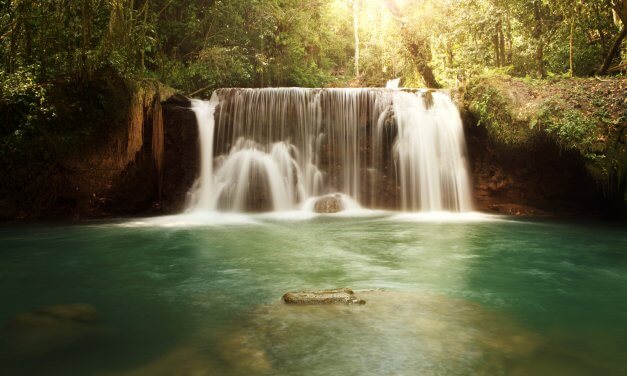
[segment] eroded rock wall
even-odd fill
[[[474,184],[476,205],[482,210],[524,215],[543,215],[623,217],[626,209],[627,149],[627,100],[624,96],[627,80],[619,79],[600,81],[592,79],[526,80],[503,76],[474,79],[457,96],[464,117]]]
[[[156,83],[144,82],[140,83],[128,83],[130,96],[127,112],[121,123],[113,125],[111,131],[98,143],[61,161],[64,181],[60,184],[55,209],[77,217],[94,217],[135,214],[148,211],[159,201],[161,189],[161,180],[163,165],[163,121],[161,105],[162,96],[169,96],[170,90]]]
[[[183,210],[187,199],[187,194],[197,178],[200,170],[200,148],[195,114],[193,113],[189,99],[179,95],[168,98],[163,104],[164,134],[164,157],[162,175],[162,185],[161,208],[163,213],[175,213]]]
[[[588,172],[581,156],[574,152],[561,150],[552,139],[539,135],[525,145],[517,146],[504,146],[491,139],[485,127],[477,124],[475,119],[468,117],[465,124],[473,188],[474,203],[477,210],[501,214],[527,216],[575,216],[587,215],[597,216],[602,214],[602,196],[600,188]]]

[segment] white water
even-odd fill
[[[468,174],[464,157],[465,146],[462,121],[455,106],[447,95],[439,92],[430,93],[433,102],[430,109],[422,98],[410,93],[399,92],[394,95],[394,109],[398,131],[398,137],[394,150],[401,173],[400,178],[402,202],[402,208],[409,211],[441,211],[447,209],[454,211],[468,211],[472,209]]]
[[[236,212],[259,211],[287,212],[297,210],[312,210],[317,196],[340,192],[343,201],[352,209],[360,207],[422,211],[451,211],[466,212],[472,209],[462,124],[458,111],[448,95],[440,92],[409,92],[385,89],[321,89],[277,88],[273,89],[223,89],[216,91],[209,102],[193,100],[192,107],[198,120],[201,149],[201,174],[190,194],[188,211],[225,211]],[[399,86],[397,81],[388,85]]]
[[[201,170],[199,178],[192,190],[192,196],[188,205],[190,207],[204,209],[208,209],[213,208],[214,195],[213,192],[213,143],[215,123],[214,117],[215,109],[219,103],[219,98],[215,92],[209,101],[196,100],[192,100],[192,107],[197,119],[201,149]]]
[[[397,79],[389,80],[386,85],[386,89],[398,89],[400,86],[400,78],[395,78]]]

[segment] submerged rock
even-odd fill
[[[554,363],[537,372],[526,372],[534,364],[544,367],[544,355],[549,349],[540,336],[523,328],[508,316],[463,299],[457,299],[437,294],[380,290],[358,291],[359,297],[368,301],[367,305],[356,307],[349,304],[267,304],[248,311],[228,328],[224,328],[218,348],[228,352],[229,356],[221,355],[221,359],[229,359],[223,374],[265,375],[270,374],[302,374],[304,368],[318,374],[341,375],[348,374],[363,375],[396,374],[407,375],[440,373],[433,370],[442,370],[442,374],[508,375],[513,374],[557,374],[549,369]],[[247,373],[239,373],[241,365],[254,360],[258,368],[246,367]],[[331,290],[351,294],[350,289]],[[247,350],[235,353],[232,346]],[[358,354],[358,356],[337,356],[337,354]],[[556,370],[561,371],[562,364],[556,364]],[[383,363],[386,367],[383,373],[380,368]],[[305,292],[313,295],[322,291]],[[556,356],[555,363],[563,359]]]
[[[40,355],[73,345],[83,340],[105,333],[100,324],[100,318],[95,308],[87,304],[78,303],[76,304],[53,305],[30,312],[16,315],[7,324],[4,331],[5,341],[4,345],[8,347],[8,355],[19,358],[25,358]]]
[[[342,200],[341,195],[337,194],[333,194],[335,195],[330,195],[319,198],[315,203],[314,208],[315,213],[336,213],[344,210],[344,206]]]
[[[372,290],[359,292],[359,296],[368,300],[368,305],[357,308],[344,304],[310,304],[294,306],[277,302],[261,305],[246,311],[217,332],[214,325],[200,325],[188,343],[160,354],[146,364],[117,375],[133,376],[156,375],[228,375],[241,376],[320,374],[338,375],[419,374],[463,374],[494,375],[563,374],[568,375],[591,374],[621,374],[620,370],[612,369],[603,364],[597,364],[581,355],[581,351],[591,352],[589,348],[572,351],[559,344],[576,344],[569,335],[559,342],[550,342],[544,337],[525,328],[515,318],[497,310],[492,310],[474,302],[438,294],[403,291]],[[329,291],[352,294],[349,288]]]
[[[362,305],[366,303],[365,301],[357,298],[352,290],[347,288],[341,289],[296,292],[289,292],[283,295],[282,300],[288,304],[310,305],[331,304],[353,304]]]
[[[169,376],[173,375],[186,376],[208,376],[220,374],[216,371],[217,367],[215,363],[199,350],[197,346],[186,345],[172,349],[148,361],[147,363],[128,370],[103,373],[98,376]]]
[[[100,320],[99,316],[95,308],[90,305],[82,303],[75,304],[53,305],[30,312],[16,315],[9,323],[9,327],[29,327],[54,324],[60,322],[94,323]]]

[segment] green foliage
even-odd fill
[[[596,121],[585,117],[580,111],[569,109],[560,112],[554,105],[548,104],[545,110],[539,114],[546,123],[544,125],[548,133],[554,135],[565,148],[580,150],[584,156],[593,157],[590,152],[595,138],[595,133]]]
[[[534,121],[539,122],[544,128],[548,134],[553,135],[564,148],[578,150],[582,155],[591,160],[596,159],[596,154],[593,153],[593,147],[596,135],[596,121],[583,115],[580,111],[573,109],[567,109],[552,102],[543,105],[542,110],[538,113],[537,117]]]
[[[18,207],[35,207],[47,205],[55,196],[53,179],[59,175],[62,160],[70,156],[75,157],[99,144],[103,138],[108,137],[125,124],[123,120],[128,116],[131,89],[122,78],[109,71],[98,71],[93,80],[77,81],[71,79],[58,81],[53,84],[44,85],[35,81],[33,74],[27,71],[18,71],[13,74],[0,74],[0,119],[5,119],[0,129],[0,195],[4,196],[20,192],[15,198]]]
[[[0,113],[4,114],[4,123],[0,130],[0,135],[5,137],[10,136],[16,139],[22,139],[30,133],[37,131],[37,126],[52,121],[56,118],[55,108],[49,104],[46,88],[42,84],[38,83],[34,74],[32,73],[33,67],[19,70],[13,73],[8,73],[0,71]]]
[[[51,82],[60,77],[72,77],[87,80],[101,69],[112,69],[124,77],[155,77],[185,92],[192,92],[204,87],[231,86],[319,86],[353,79],[354,61],[353,4],[358,4],[357,31],[360,41],[360,76],[357,83],[364,85],[382,85],[389,79],[402,76],[405,86],[424,85],[421,68],[430,67],[436,74],[438,81],[449,86],[455,86],[481,74],[487,69],[507,69],[508,73],[519,77],[543,75],[559,76],[569,72],[570,36],[573,32],[574,74],[590,76],[599,66],[618,30],[611,19],[611,7],[606,0],[577,1],[511,0],[388,0],[384,1],[346,0],[53,0],[30,1],[0,0],[0,61],[5,72],[14,73],[29,66],[37,82]],[[396,15],[389,4],[396,4]]]
[[[2,163],[0,167],[0,192],[4,197],[6,187],[12,187],[8,191],[28,193],[27,190],[45,186],[45,178],[54,167],[51,162],[53,156],[45,141],[48,135],[50,123],[57,119],[55,107],[50,104],[46,88],[35,80],[34,75],[28,70],[20,70],[10,74],[0,72],[0,117],[4,123],[0,126],[0,159]],[[35,204],[29,202],[20,204]]]
[[[470,111],[475,114],[478,121],[478,125],[484,125],[488,131],[492,139],[501,144],[507,146],[515,145],[519,146],[531,140],[537,133],[536,122],[527,122],[523,119],[519,119],[515,114],[516,110],[515,105],[498,87],[495,87],[490,79],[481,78],[475,80],[469,84],[465,96]]]
[[[599,105],[599,109],[591,116],[586,114],[580,109],[571,108],[569,104],[558,98],[553,98],[546,101],[541,101],[539,105],[518,102],[529,98],[516,98],[507,94],[510,86],[523,85],[527,87],[537,87],[537,90],[544,90],[540,85],[542,81],[527,78],[520,80],[505,76],[493,75],[479,78],[472,81],[468,86],[464,97],[470,111],[477,116],[479,125],[485,125],[493,139],[506,145],[519,145],[529,141],[538,134],[545,134],[554,138],[563,148],[576,150],[589,159],[595,159],[597,152],[596,148],[598,139],[602,137],[598,129],[599,122],[612,121],[602,114],[606,111],[603,106],[603,98],[595,98]],[[525,112],[520,109],[525,106],[530,108]]]
[[[585,161],[589,171],[606,190],[608,197],[614,195],[624,195],[624,185],[627,178],[627,148],[625,147],[627,110],[620,111],[624,106],[623,89],[619,82],[601,82],[591,79],[572,79],[556,78],[551,80],[523,79],[491,75],[472,80],[465,89],[463,96],[464,104],[486,128],[492,140],[503,147],[516,147],[521,146],[537,137],[550,137],[562,148],[579,154]]]

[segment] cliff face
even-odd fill
[[[155,83],[127,83],[130,101],[120,124],[113,125],[111,132],[93,147],[64,159],[60,162],[62,173],[54,209],[79,217],[96,217],[114,215],[125,215],[148,211],[154,203],[158,202],[161,193],[164,152],[164,132],[161,99],[169,94],[169,90]]]
[[[590,175],[585,166],[583,158],[575,152],[562,150],[551,138],[539,136],[524,145],[506,147],[495,142],[490,137],[485,127],[476,125],[476,120],[471,119],[466,124],[466,133],[473,186],[474,202],[477,210],[502,214],[526,216],[553,216],[588,215],[597,216],[602,214],[603,196],[599,186]]]
[[[199,156],[198,135],[195,116],[190,109],[191,104],[188,98],[173,94],[172,90],[156,83],[127,83],[129,94],[128,108],[120,123],[113,126],[109,134],[84,152],[73,153],[70,157],[61,161],[61,169],[55,185],[58,189],[53,203],[38,213],[27,213],[26,216],[55,217],[94,218],[116,216],[151,215],[175,213],[184,209],[188,191],[196,179],[199,169]]]
[[[200,153],[197,127],[195,114],[191,110],[191,104],[189,99],[176,94],[163,103],[164,125],[164,158],[162,174],[162,185],[161,208],[163,213],[175,213],[183,210],[186,202],[188,192],[194,183],[200,171]]]
[[[624,94],[627,89],[627,79],[600,81],[593,79],[566,79],[550,81],[528,81],[506,77],[492,77],[474,80],[462,91],[459,100],[464,117],[474,184],[476,203],[479,209],[510,214],[531,215],[583,215],[622,216],[625,211],[625,183],[627,175],[627,104]]]
[[[109,76],[84,83],[77,87],[69,82],[57,84],[50,89],[50,96],[58,117],[46,126],[44,137],[32,137],[27,149],[13,151],[9,148],[5,149],[6,160],[2,167],[3,176],[0,180],[0,218],[69,218],[99,217],[145,213],[157,208],[162,190],[165,146],[164,141],[164,124],[161,105],[162,99],[171,96],[173,91],[154,81],[134,81]]]

